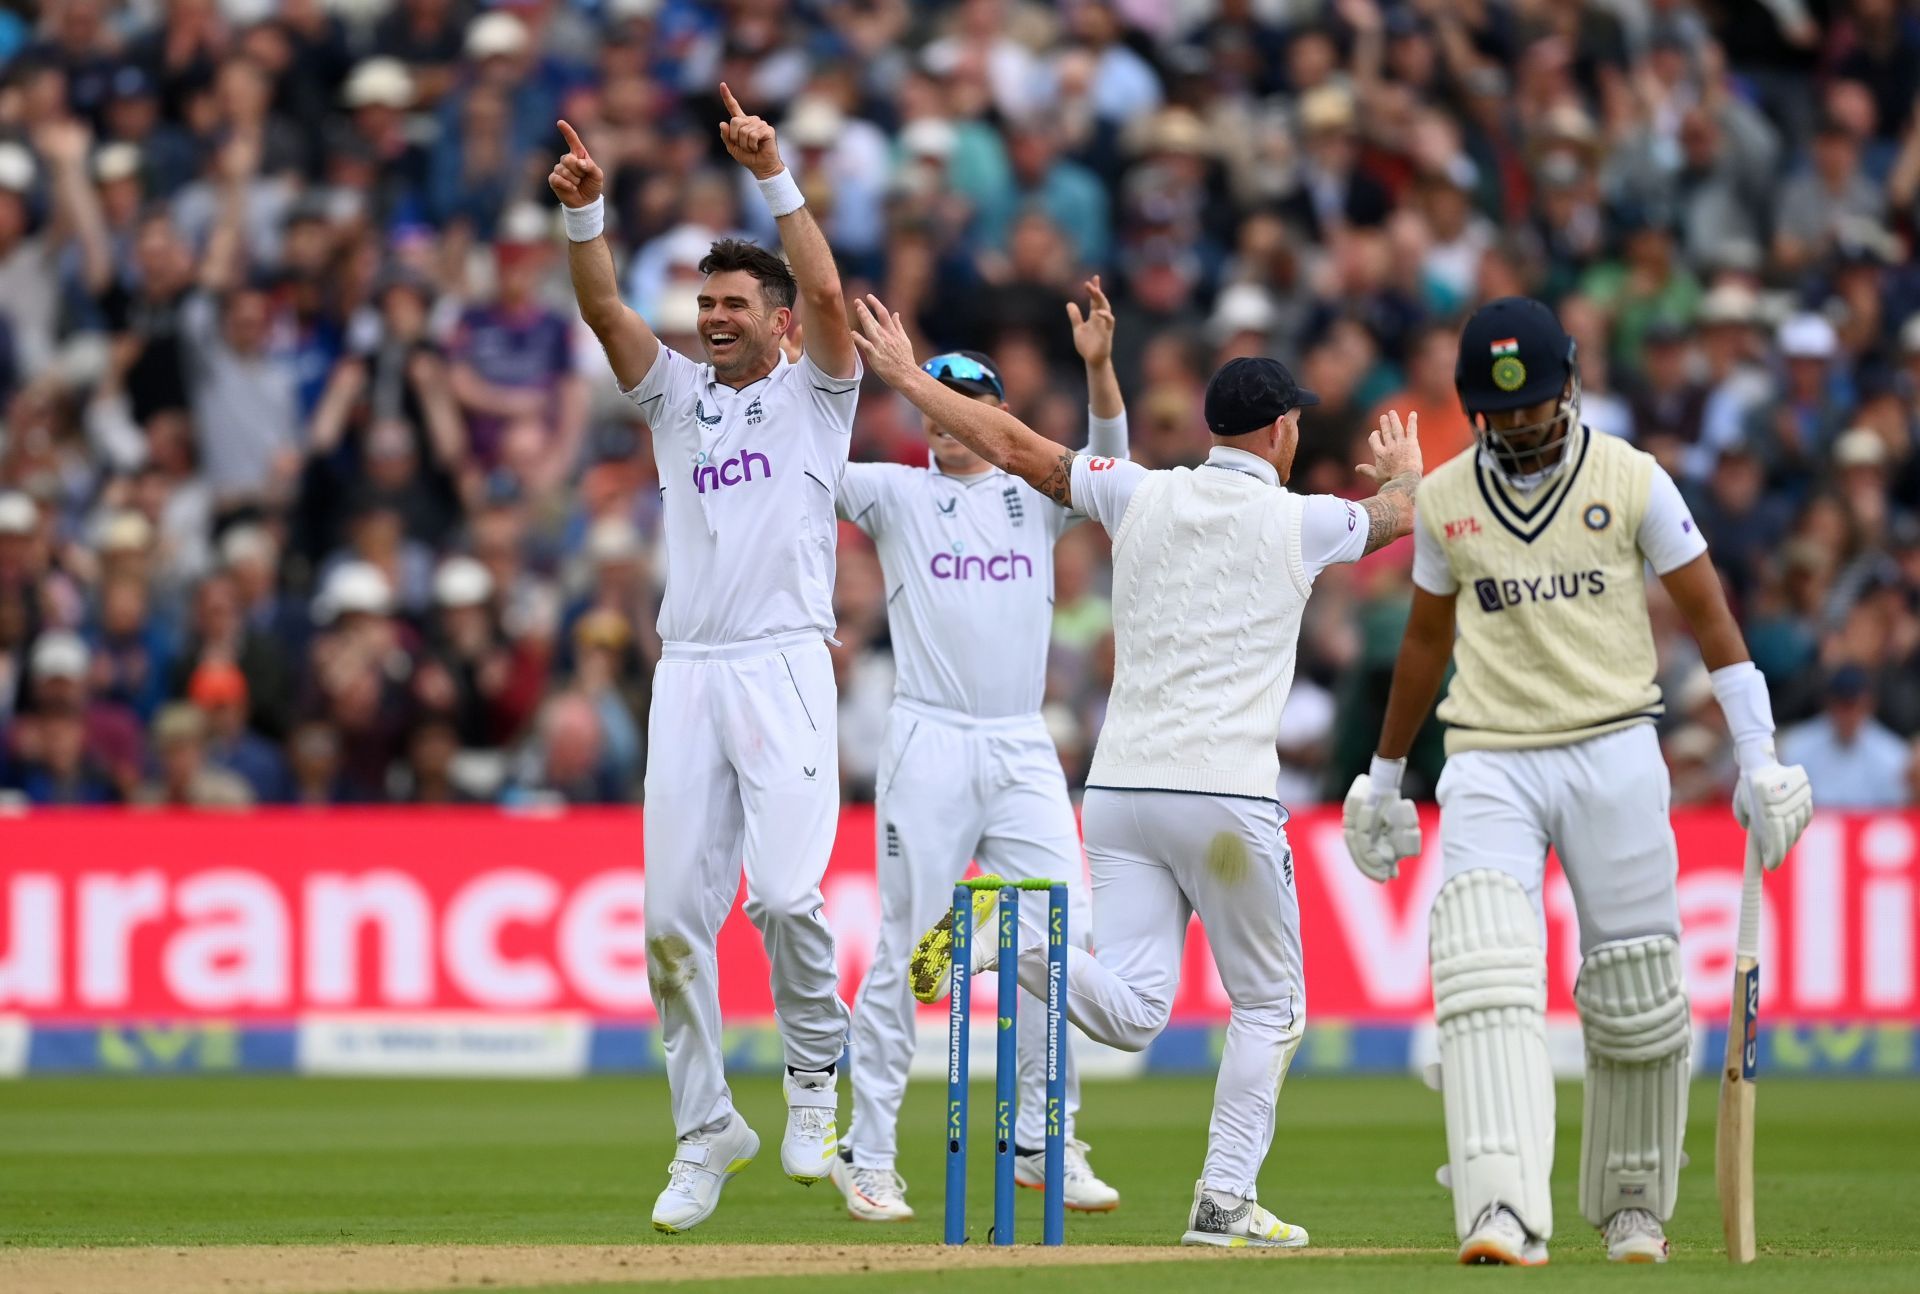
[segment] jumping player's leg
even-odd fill
[[[723,1070],[716,937],[738,890],[743,827],[735,776],[725,758],[713,708],[716,667],[708,663],[668,660],[659,664],[649,720],[650,748],[674,753],[674,758],[651,759],[646,775],[647,809],[643,827],[647,882],[646,926],[649,984],[663,1042],[677,1143],[667,1185],[654,1202],[652,1225],[672,1234],[697,1226],[714,1213],[726,1180],[749,1164],[758,1152],[759,1137],[733,1109]]]
[[[1183,1244],[1224,1246],[1299,1247],[1308,1243],[1307,1231],[1277,1218],[1258,1204],[1257,1178],[1272,1139],[1279,1088],[1302,1035],[1305,1013],[1297,907],[1280,807],[1268,800],[1142,791],[1131,796],[1144,848],[1166,862],[1203,926],[1232,1009],[1219,1066],[1203,1170],[1195,1190]]]
[[[1070,1021],[1094,1040],[1125,1051],[1143,1051],[1166,1027],[1174,1000],[1191,909],[1169,866],[1147,852],[1137,825],[1134,804],[1145,792],[1088,790],[1082,809],[1091,884],[1092,942],[1099,956],[1079,947],[1069,947],[1065,1006]],[[1047,952],[1044,941],[1023,938],[1019,976],[1027,992],[1044,1000],[1047,990]]]
[[[1430,919],[1430,950],[1454,1211],[1462,1261],[1526,1264],[1544,1261],[1552,1227],[1550,1180],[1554,1143],[1552,1074],[1546,1051],[1544,1012],[1545,956],[1540,900],[1547,846],[1547,800],[1534,751],[1467,751],[1450,759],[1438,788],[1444,880]]]
[[[1629,1261],[1662,1261],[1667,1256],[1663,1224],[1673,1214],[1687,1109],[1691,1033],[1678,938],[1677,851],[1668,817],[1670,788],[1653,727],[1644,725],[1554,752],[1563,768],[1564,790],[1557,807],[1553,833],[1579,916],[1583,962],[1574,993],[1586,1043],[1586,1081],[1580,1177],[1580,1209],[1590,1223],[1606,1228],[1611,1256]]]
[[[950,906],[953,884],[963,876],[982,828],[983,814],[968,774],[973,739],[968,733],[925,718],[896,712],[890,721],[877,784],[876,859],[881,906],[880,932],[874,959],[858,991],[852,1022],[853,1119],[849,1134],[853,1165],[891,1171],[896,1157],[898,1117],[914,1046],[914,1002],[906,970],[915,940]]]
[[[642,824],[647,886],[646,921],[649,985],[661,1032],[677,1138],[720,1129],[733,1110],[723,1071],[716,938],[737,892],[743,830],[737,785],[712,717],[709,664],[667,660],[659,665],[649,714],[648,747],[674,756],[649,760],[645,778],[646,810]]]
[[[1036,718],[1029,729],[988,736],[990,795],[985,833],[977,853],[983,870],[1018,880],[1044,879],[1066,882],[1069,891],[1068,936],[1072,946],[1085,950],[1091,943],[1091,906],[1088,900],[1080,838],[1056,750],[1042,723]],[[1020,1095],[1015,1140],[1022,1153],[1016,1169],[1021,1185],[1039,1186],[1043,1180],[1041,1154],[1045,1139],[1045,1014],[1029,998],[1018,1015]],[[1067,1048],[1064,1132],[1068,1140],[1066,1206],[1081,1211],[1107,1211],[1119,1205],[1119,1194],[1096,1176],[1075,1133],[1080,1094],[1078,1066]],[[1042,893],[1021,895],[1022,923],[1031,938],[1044,937],[1049,898]]]
[[[826,1177],[837,1149],[835,1069],[845,1050],[850,1013],[838,995],[834,940],[824,917],[820,885],[831,854],[839,813],[836,691],[827,650],[823,642],[727,665],[729,689],[721,700],[729,756],[740,782],[744,821],[743,859],[749,892],[746,913],[760,931],[770,965],[772,994],[789,1074],[785,1086],[791,1114],[781,1156],[789,1177],[806,1184]]]

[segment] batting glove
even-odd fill
[[[1399,795],[1399,776],[1405,761],[1374,760],[1373,772],[1357,776],[1343,803],[1342,820],[1343,834],[1348,851],[1358,870],[1380,884],[1396,878],[1400,859],[1416,856],[1421,850],[1421,832],[1415,804]]]
[[[1737,821],[1753,835],[1766,870],[1776,869],[1810,822],[1813,804],[1809,780],[1802,766],[1784,766],[1771,760],[1741,774],[1735,791],[1733,809]]]

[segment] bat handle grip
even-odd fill
[[[1758,845],[1750,833],[1746,841],[1739,921],[1737,930],[1736,955],[1741,958],[1757,959],[1759,935],[1762,865]]]

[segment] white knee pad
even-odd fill
[[[1584,960],[1574,992],[1585,1037],[1586,1081],[1579,1192],[1583,1215],[1597,1227],[1623,1208],[1644,1208],[1664,1221],[1673,1214],[1687,1109],[1691,1029],[1677,940],[1662,935],[1601,944]]]
[[[1463,1240],[1484,1208],[1497,1202],[1513,1210],[1530,1231],[1543,1239],[1551,1236],[1550,1178],[1554,1141],[1554,1092],[1545,1039],[1546,968],[1537,915],[1521,885],[1506,872],[1476,868],[1449,879],[1436,897],[1430,918],[1430,958],[1443,1081],[1442,1088],[1457,1233]]]

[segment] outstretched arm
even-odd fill
[[[856,369],[856,356],[850,335],[843,291],[830,246],[811,213],[806,209],[779,153],[774,127],[760,117],[747,115],[724,82],[720,90],[731,119],[719,127],[729,154],[756,176],[774,214],[785,253],[798,287],[806,352],[823,372],[833,377],[852,378]]]
[[[612,255],[602,231],[604,174],[569,123],[563,120],[556,123],[569,146],[549,175],[549,186],[568,212],[568,265],[581,316],[600,341],[620,386],[625,390],[640,384],[658,358],[660,343],[643,319],[621,300]]]
[[[1072,507],[1070,484],[1074,452],[1041,435],[1010,414],[985,401],[971,399],[939,382],[916,365],[910,341],[899,315],[888,312],[878,298],[870,295],[854,304],[858,331],[851,336],[871,371],[913,403],[934,422],[996,466],[1024,480],[1043,495],[1064,506]]]
[[[1359,473],[1377,484],[1376,495],[1360,504],[1369,517],[1369,530],[1365,548],[1367,554],[1411,533],[1414,521],[1415,495],[1424,467],[1417,437],[1417,414],[1409,414],[1404,426],[1398,413],[1390,411],[1381,417],[1378,429],[1368,437],[1376,462],[1356,466]]]

